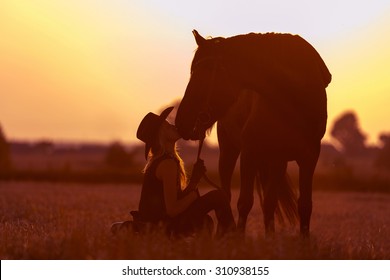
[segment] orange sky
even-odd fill
[[[149,111],[157,111],[174,100],[182,96],[189,78],[189,68],[196,45],[190,31],[195,28],[205,36],[229,36],[241,33],[274,31],[300,34],[315,46],[324,59],[333,75],[333,80],[328,89],[329,111],[329,126],[342,111],[352,109],[357,111],[362,129],[370,135],[370,142],[375,142],[379,132],[390,131],[390,110],[388,110],[390,85],[390,4],[385,1],[345,1],[316,1],[315,5],[306,0],[294,1],[295,7],[288,1],[277,0],[270,4],[262,4],[257,1],[247,1],[245,6],[237,6],[236,1],[202,1],[190,4],[185,1],[101,1],[94,0],[78,1],[58,1],[52,0],[22,1],[2,0],[0,6],[0,122],[7,136],[12,139],[40,139],[106,141],[119,140],[130,143],[135,140],[135,131],[140,120]],[[225,5],[223,12],[220,5]]]

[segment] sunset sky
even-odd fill
[[[299,0],[250,1],[202,0],[195,1],[75,0],[0,0],[0,123],[8,139],[23,140],[51,139],[65,141],[109,141],[118,140],[128,143],[134,142],[137,127],[143,116],[150,111],[158,112],[165,106],[182,97],[189,78],[189,70],[196,46],[191,31],[196,28],[203,36],[230,36],[252,32],[286,32],[300,35],[310,42],[320,53],[333,75],[333,82],[328,86],[329,129],[336,117],[346,110],[353,110],[357,112],[362,130],[370,135],[369,142],[376,143],[379,132],[390,132],[390,1],[332,0],[321,1]]]

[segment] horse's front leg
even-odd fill
[[[314,172],[318,159],[320,151],[320,142],[312,150],[299,160],[297,161],[299,166],[299,190],[300,190],[298,202],[298,212],[300,219],[300,233],[302,237],[309,237],[310,233],[310,222],[312,211],[312,184]]]
[[[239,149],[233,142],[229,137],[224,128],[219,122],[217,128],[219,148],[220,152],[219,159],[219,172],[221,187],[225,192],[228,196],[229,200],[231,199],[231,181],[234,170],[240,151]]]
[[[239,217],[237,225],[238,230],[245,233],[246,222],[247,224],[247,218],[249,213],[252,208],[254,200],[253,190],[254,186],[254,182],[257,169],[255,157],[253,155],[253,151],[243,149],[241,152],[240,164],[241,182],[241,186],[240,193],[237,205],[239,213]]]

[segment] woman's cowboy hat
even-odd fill
[[[167,107],[159,116],[151,112],[150,112],[144,117],[139,126],[136,135],[138,139],[142,141],[146,144],[145,149],[145,157],[147,160],[147,157],[152,146],[157,137],[158,132],[161,125],[173,109],[175,107]]]

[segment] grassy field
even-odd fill
[[[257,201],[249,217],[246,238],[228,238],[220,240],[212,240],[205,236],[190,240],[168,240],[160,235],[136,236],[138,235],[114,236],[110,233],[110,226],[112,222],[130,219],[128,211],[137,209],[141,186],[106,184],[99,185],[52,183],[16,182],[0,182],[0,259],[390,259],[390,195],[385,193],[331,192],[315,191],[313,199],[314,207],[312,219],[312,236],[310,241],[303,241],[298,236],[296,227],[277,225],[277,235],[271,239],[264,238],[260,207]],[[234,191],[232,205],[237,218],[236,203],[238,192]]]

